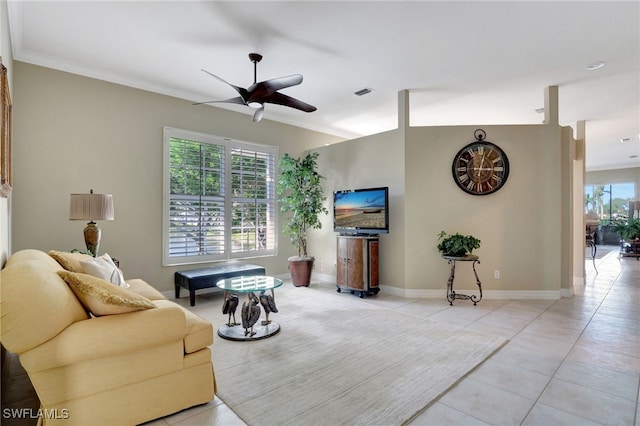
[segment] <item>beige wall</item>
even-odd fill
[[[576,256],[581,258],[584,265],[584,246],[578,248],[575,244],[575,227],[577,223],[581,223],[582,208],[575,208],[574,188],[576,183],[576,177],[574,171],[576,164],[577,145],[571,127],[562,127],[561,132],[561,201],[560,205],[561,225],[561,288],[565,290],[565,295],[573,294],[573,285],[584,270],[584,266],[574,276],[574,271]],[[575,190],[582,192],[582,185]]]
[[[561,145],[560,130],[557,126],[531,125],[527,126],[481,126],[487,132],[487,139],[501,147],[509,158],[510,172],[506,185],[496,193],[485,196],[474,196],[466,194],[457,187],[452,177],[451,162],[457,151],[473,140],[474,126],[413,128],[408,133],[405,156],[406,166],[406,286],[411,289],[445,289],[450,268],[437,252],[437,234],[441,231],[474,235],[482,241],[482,247],[475,252],[482,260],[478,268],[483,288],[490,291],[559,291],[561,283]],[[463,265],[457,269],[457,282],[465,288],[473,288],[471,268]],[[494,279],[494,270],[500,270],[500,279]]]
[[[471,234],[482,240],[482,246],[476,253],[482,258],[478,270],[485,294],[491,297],[556,297],[570,294],[573,281],[573,260],[576,248],[572,230],[573,198],[569,195],[573,189],[575,169],[576,143],[569,128],[561,128],[554,119],[549,125],[481,126],[487,133],[487,139],[503,148],[509,157],[511,170],[507,184],[499,192],[486,196],[471,196],[460,190],[454,182],[451,171],[451,162],[457,151],[473,140],[474,126],[411,127],[316,149],[320,154],[320,172],[327,178],[325,189],[328,195],[334,190],[375,186],[389,186],[391,197],[391,234],[381,236],[380,266],[382,290],[401,295],[424,297],[443,295],[449,275],[449,267],[436,250],[438,232]],[[323,230],[313,234],[310,246],[318,261],[316,271],[335,275],[335,234],[330,232],[333,220],[330,214],[323,222]],[[471,264],[458,266],[456,284],[458,289],[473,289],[475,285]],[[399,109],[402,115],[404,95],[399,93]],[[494,279],[494,270],[500,270],[500,279]],[[399,119],[400,126],[408,121]],[[331,208],[330,198],[326,207]]]
[[[323,147],[315,150],[320,153],[318,161],[320,173],[327,179],[322,184],[327,197],[326,206],[330,213],[322,218],[323,230],[313,231],[310,236],[309,251],[316,259],[316,271],[325,274],[336,275],[336,238],[337,234],[333,232],[332,195],[334,191],[340,190],[389,186],[390,219],[390,234],[380,236],[380,281],[383,286],[404,287],[405,279],[404,252],[405,248],[404,224],[405,198],[404,171],[404,144],[399,131],[392,131]]]
[[[586,125],[585,121],[580,121],[576,123],[576,138],[574,142],[573,180],[572,203],[574,224],[573,222],[573,245],[574,249],[573,258],[573,281],[574,285],[581,285],[585,283],[586,272],[585,265],[585,252],[587,251],[585,239],[585,232],[586,226],[584,214],[584,190],[585,174],[586,134]]]
[[[1,1],[0,6],[0,54],[4,66],[7,67],[10,91],[13,95],[12,83],[13,77],[13,64],[11,47],[8,23],[8,14],[6,1]],[[11,238],[10,217],[10,213],[11,195],[7,198],[0,197],[0,269],[3,265],[11,252],[10,236]]]
[[[288,152],[296,156],[311,148],[338,141],[336,137],[264,120],[256,124],[251,123],[251,116],[208,106],[194,106],[187,101],[23,63],[16,61],[14,81],[14,146],[13,239],[13,252],[27,248],[68,250],[85,248],[81,232],[85,223],[68,220],[69,193],[90,191],[114,194],[115,220],[99,222],[103,234],[100,253],[107,252],[120,260],[126,277],[142,277],[162,291],[173,289],[173,268],[162,266],[162,150],[163,126],[167,126],[278,146],[281,154]],[[281,238],[278,257],[253,258],[252,262],[265,266],[270,274],[287,273],[287,257],[294,253],[288,241]],[[194,268],[198,266],[184,266],[180,269]]]

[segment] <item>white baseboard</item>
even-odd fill
[[[312,274],[312,280],[315,281],[319,281],[332,283],[336,284],[336,276],[331,274],[321,273],[313,271]]]
[[[574,290],[572,286],[571,288],[567,289],[561,289],[560,292],[560,296],[563,297],[572,297],[574,294]]]
[[[171,300],[175,298],[175,291],[173,290],[169,291],[164,291],[160,293],[166,298],[166,299]],[[186,292],[188,298],[188,291],[187,293]]]
[[[561,293],[562,297],[572,297],[575,293],[574,289],[577,287],[584,287],[586,283],[585,277],[574,276],[573,279],[572,285],[568,288],[563,288],[561,289]]]
[[[571,289],[549,290],[483,290],[483,299],[495,299],[499,300],[516,299],[536,299],[555,300],[565,297],[571,297],[573,294],[573,286]],[[421,299],[431,299],[446,298],[446,289],[404,289],[385,285],[381,285],[379,290],[383,293],[399,297]],[[314,271],[312,274],[312,280],[316,282],[335,283],[336,279],[335,275],[320,273]],[[456,289],[457,293],[470,295],[474,294],[478,295],[478,288],[474,289]],[[161,292],[168,299],[174,299],[176,293],[173,290]],[[285,273],[274,276],[284,281],[291,280],[290,273]],[[205,289],[198,290],[196,294],[204,294],[217,291],[214,287]],[[188,297],[188,291],[181,289],[181,297]]]
[[[563,290],[554,290],[550,291],[544,290],[483,290],[483,298],[490,299],[498,299],[502,300],[509,299],[537,299],[556,300],[565,297],[562,293]],[[429,299],[434,298],[446,298],[446,289],[404,289],[388,286],[381,286],[381,292],[400,297],[411,298]],[[456,289],[457,293],[470,295],[474,294],[479,295],[477,287],[476,289]]]
[[[573,290],[562,289],[558,290],[483,290],[483,298],[490,299],[534,299],[557,300],[563,297],[568,297],[573,294]],[[381,284],[380,289],[381,293],[389,294],[393,296],[408,298],[425,299],[431,299],[446,298],[446,288],[438,289],[405,289]],[[314,280],[335,283],[336,279],[335,275],[318,273],[314,271],[313,276]],[[478,288],[473,289],[456,289],[457,293],[470,295],[474,294],[478,295]],[[570,295],[565,294],[570,291]]]

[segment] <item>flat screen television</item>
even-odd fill
[[[388,187],[380,187],[376,188],[370,188],[350,190],[335,191],[333,195],[333,206],[334,232],[338,232],[342,235],[368,235],[387,234],[389,231],[389,212]]]

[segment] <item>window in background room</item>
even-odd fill
[[[614,183],[616,184],[585,185],[585,213],[593,212],[597,213],[600,219],[600,223],[604,225],[608,224],[613,220],[626,220],[629,216],[629,202],[634,200],[635,186],[633,183]]]
[[[164,128],[164,182],[163,265],[172,265],[205,262],[235,258],[275,255],[277,246],[275,182],[277,147],[253,144],[205,134],[170,128]]]

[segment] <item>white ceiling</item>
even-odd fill
[[[305,77],[302,84],[282,91],[319,108],[313,114],[267,103],[264,118],[350,138],[396,129],[398,91],[410,90],[411,125],[504,124],[539,124],[545,117],[534,110],[544,107],[544,88],[559,85],[561,124],[574,127],[577,121],[586,120],[588,170],[640,166],[640,28],[640,1],[532,1],[491,2],[477,1],[385,1],[253,1],[7,1],[14,59],[198,102],[237,96],[234,90],[200,70],[205,69],[238,86],[247,87],[253,82],[253,65],[246,55],[256,51],[265,57],[258,66],[258,81],[299,73]],[[252,115],[252,109],[243,106],[215,104]],[[587,64],[605,60],[604,68],[588,71]],[[375,91],[360,98],[353,93],[367,86]]]

